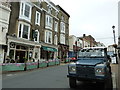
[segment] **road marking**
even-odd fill
[[[114,89],[118,88],[116,86],[116,78],[115,73],[112,73],[112,77],[113,83],[113,89]]]
[[[13,76],[17,74],[15,74],[8,74],[5,76]]]

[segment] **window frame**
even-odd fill
[[[59,44],[56,42],[58,42],[58,38],[56,34],[54,37],[54,44],[57,45]]]
[[[60,42],[61,44],[65,44],[65,34],[60,34]]]
[[[28,40],[30,39],[30,25],[26,23],[20,22],[19,21],[18,32],[18,38],[20,38]],[[23,29],[25,25],[28,26],[28,38],[23,38]],[[20,26],[21,24],[21,34],[19,36]]]
[[[59,22],[55,21],[54,25],[54,29],[57,33],[58,31],[58,23]]]
[[[50,29],[52,30],[53,26],[53,17],[49,15],[46,15],[45,18],[45,28]],[[51,20],[50,21],[50,19],[51,19]],[[50,24],[50,22],[51,22],[51,23]]]
[[[39,40],[40,34],[38,29],[34,30],[37,32],[37,41],[36,41],[34,37],[34,42],[38,42],[39,42],[40,38]]]
[[[25,20],[30,22],[31,20],[32,7],[29,3],[25,2],[20,2],[20,10],[19,14],[20,12],[19,17],[21,19],[25,19]],[[29,16],[28,18],[25,14],[25,7],[26,5],[29,6],[30,10],[29,12]]]
[[[40,12],[36,11],[35,24],[40,26],[41,14]],[[37,18],[37,13],[39,16]],[[37,21],[38,18],[38,23]]]
[[[53,44],[52,43],[52,31],[50,31],[46,30],[45,33],[45,43]],[[51,34],[50,39],[51,37],[51,42],[49,42],[49,38],[50,32]]]
[[[60,24],[60,29],[62,33],[65,33],[65,24],[66,23],[62,22]]]

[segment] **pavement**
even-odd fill
[[[114,90],[120,90],[120,77],[119,77],[120,75],[119,71],[119,67],[120,65],[118,64],[111,64],[112,76],[113,82],[113,86]]]

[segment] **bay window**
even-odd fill
[[[21,2],[20,7],[20,14],[19,18],[25,19],[26,20],[30,22],[31,18],[31,11],[32,7],[29,3],[25,2]]]
[[[29,39],[30,31],[30,25],[28,24],[23,23],[19,23],[18,33],[18,37],[26,39]]]

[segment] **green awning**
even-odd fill
[[[49,47],[43,46],[42,47],[43,49],[47,51],[50,51],[57,52],[57,49]]]

